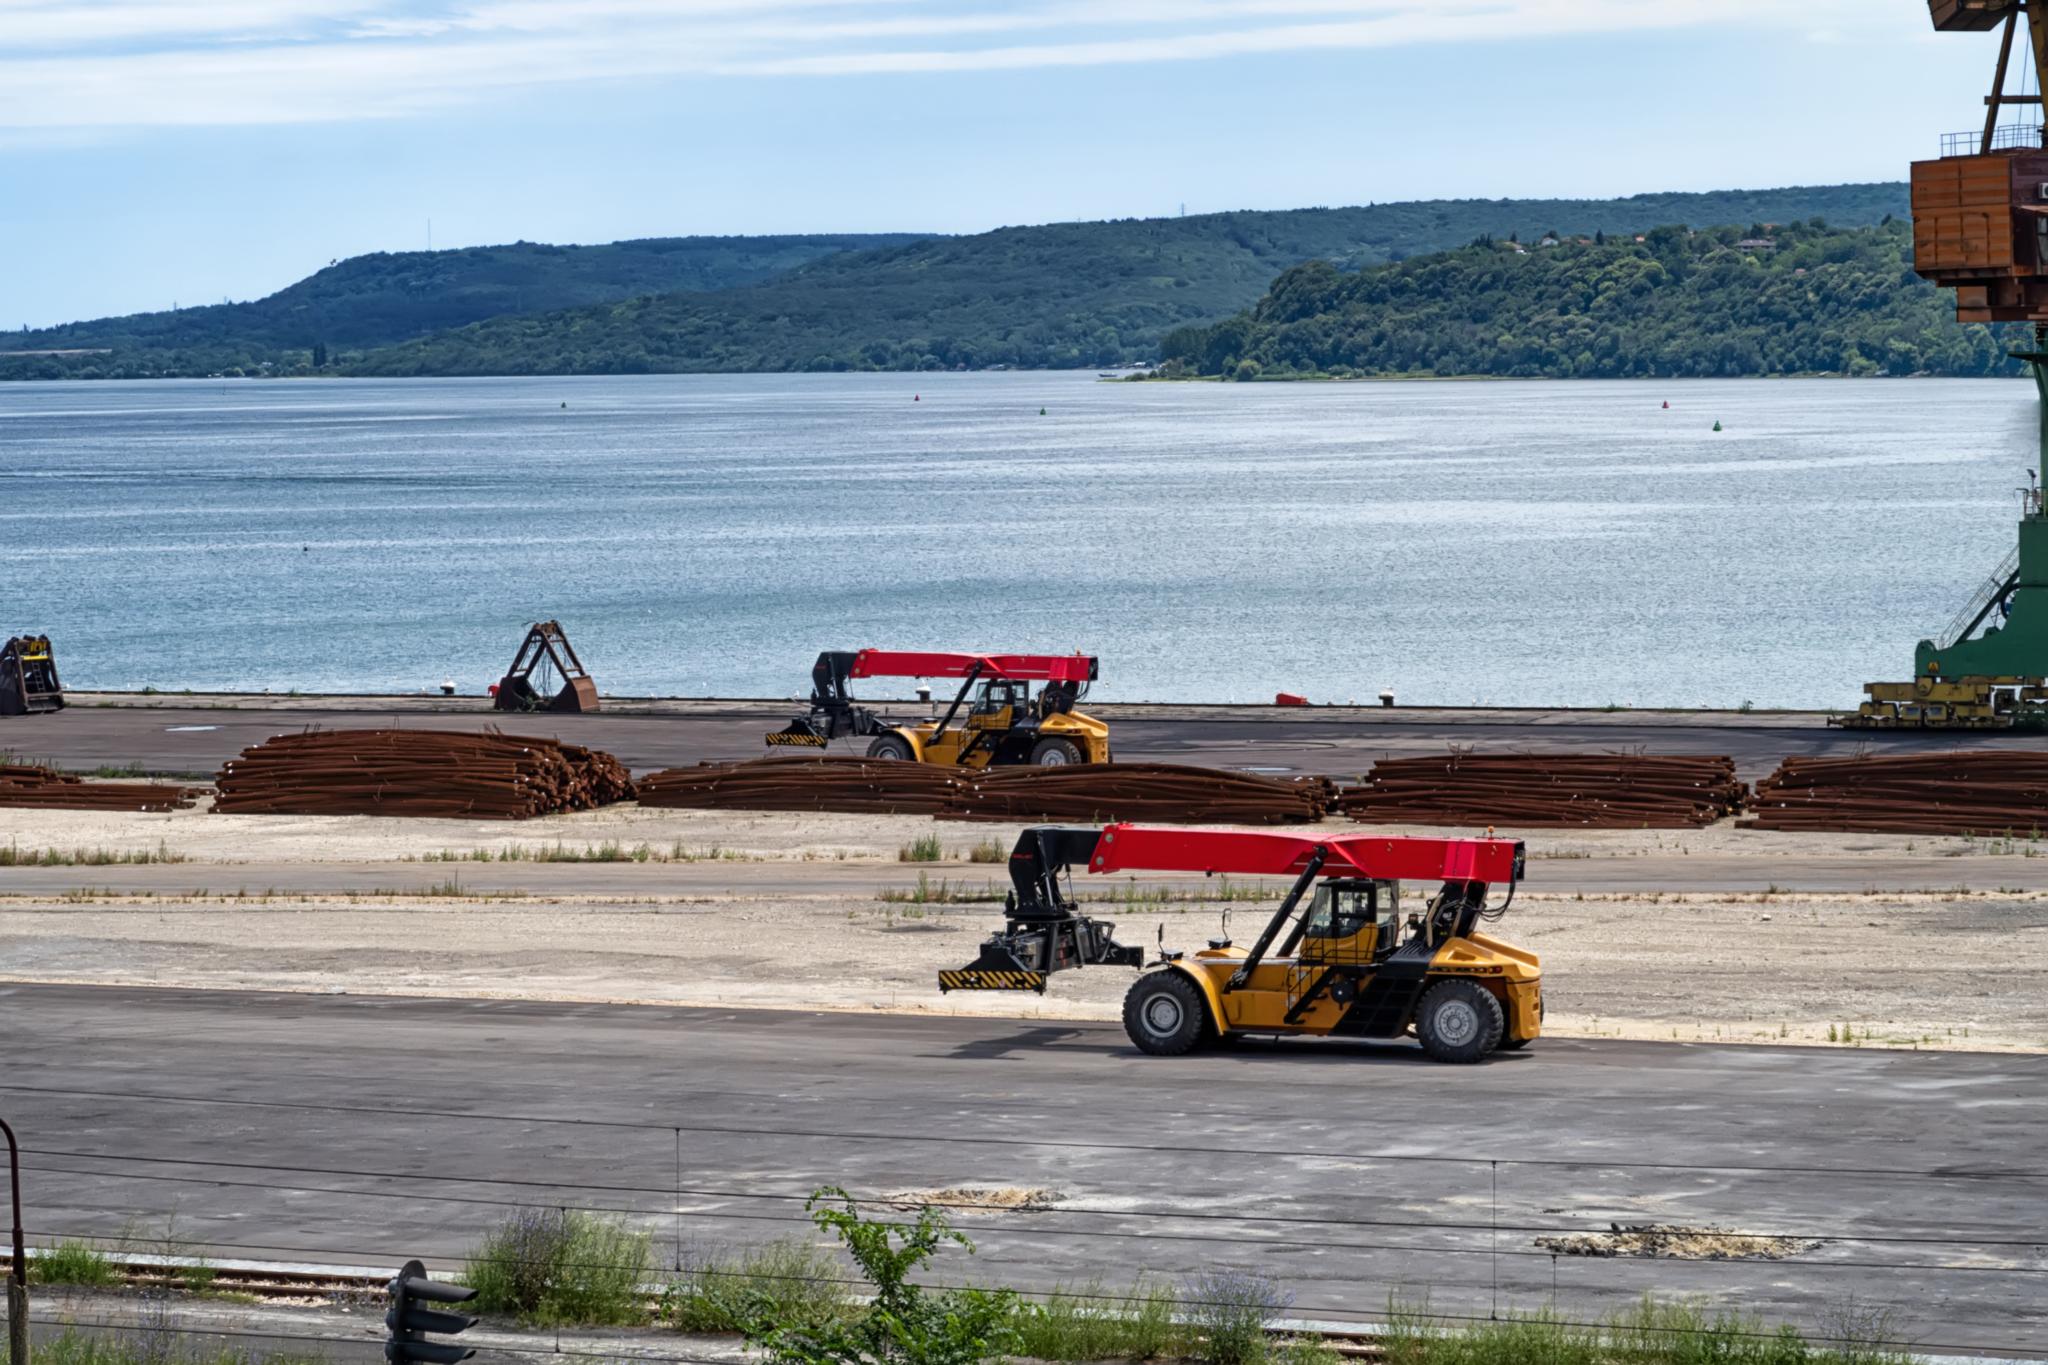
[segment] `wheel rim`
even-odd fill
[[[1161,1037],[1171,1036],[1178,1031],[1184,1016],[1180,1001],[1170,994],[1162,992],[1151,997],[1143,1007],[1142,1016],[1149,1031]]]
[[[1472,1041],[1478,1036],[1480,1025],[1478,1012],[1467,1001],[1455,1000],[1445,1004],[1438,1009],[1435,1018],[1435,1031],[1441,1041],[1450,1046],[1462,1046]]]
[[[1068,766],[1070,761],[1064,749],[1054,748],[1048,750],[1039,757],[1039,766]]]

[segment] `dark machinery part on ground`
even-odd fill
[[[2048,234],[2048,133],[2036,112],[2026,123],[2000,124],[2007,107],[2041,110],[2041,95],[2006,92],[2015,41],[2024,34],[2035,72],[2048,71],[2048,4],[2040,0],[1929,0],[1935,30],[2002,33],[1982,128],[1943,136],[1940,158],[1911,164],[1915,272],[1939,286],[1955,289],[1958,320],[1965,323],[2029,322],[2035,325],[2035,345],[2012,356],[2026,363],[2042,398],[2039,469],[2027,472],[2015,549],[1997,566],[1939,637],[1918,642],[1911,682],[1870,682],[1856,713],[1831,718],[1831,723],[1858,728],[2000,728],[2048,726],[2048,517],[2041,494],[2048,477]]]
[[[769,747],[824,749],[836,738],[868,739],[867,757],[971,768],[1011,765],[1053,766],[1110,762],[1108,725],[1073,709],[1099,673],[1094,656],[890,651],[866,649],[822,652],[813,666],[809,711],[764,738]],[[887,718],[853,700],[849,686],[853,680],[878,677],[961,679],[960,688],[943,715],[911,724]],[[1030,684],[1044,684],[1034,695]]]
[[[65,700],[58,676],[51,645],[47,635],[12,636],[0,649],[0,717],[55,712],[65,707]]]
[[[531,625],[510,668],[494,689],[494,709],[505,711],[597,712],[600,708],[597,689],[557,621],[549,620]]]
[[[1072,866],[1103,874],[1140,870],[1292,876],[1292,884],[1249,950],[1219,936],[1194,955],[1164,950],[1126,994],[1123,1023],[1134,1044],[1151,1055],[1180,1055],[1203,1043],[1252,1034],[1397,1038],[1412,1032],[1436,1060],[1471,1063],[1497,1050],[1517,1050],[1539,1035],[1543,1009],[1538,957],[1479,930],[1505,913],[1526,866],[1523,845],[1513,840],[1303,835],[1110,824],[1104,827],[1039,826],[1024,830],[1011,856],[1005,926],[966,969],[939,972],[940,989],[1043,990],[1051,973],[1090,966],[1144,967],[1143,949],[1115,942],[1114,925],[1079,913],[1071,893]],[[1407,878],[1442,884],[1424,909],[1401,918],[1399,882]],[[1497,908],[1488,906],[1488,887],[1506,883],[1509,895]]]
[[[477,1299],[479,1290],[431,1280],[421,1260],[407,1261],[387,1285],[386,1337],[383,1356],[389,1365],[456,1365],[477,1353],[473,1349],[450,1342],[429,1340],[427,1333],[448,1336],[464,1332],[481,1320],[477,1317],[431,1306],[437,1304],[465,1303]]]

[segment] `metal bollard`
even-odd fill
[[[26,1280],[26,1262],[21,1212],[18,1145],[12,1129],[4,1120],[0,1120],[0,1135],[4,1135],[8,1145],[12,1218],[11,1239],[12,1257],[7,1282],[9,1365],[30,1365],[29,1303]]]
[[[10,1275],[7,1282],[9,1365],[30,1365],[30,1343],[29,1300],[26,1286],[18,1282]]]

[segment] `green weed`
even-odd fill
[[[103,847],[62,849],[54,847],[24,849],[15,842],[0,848],[0,867],[141,865],[182,863],[188,861],[187,856],[170,850],[161,840],[155,849],[110,849]]]
[[[975,1365],[1013,1353],[1018,1301],[1013,1291],[951,1290],[932,1293],[910,1279],[949,1241],[972,1253],[973,1242],[950,1227],[940,1210],[927,1206],[908,1224],[863,1217],[857,1203],[842,1188],[824,1187],[805,1205],[820,1230],[835,1233],[871,1287],[872,1297],[855,1313],[819,1328],[788,1327],[764,1321],[748,1329],[749,1344],[764,1353],[771,1365],[843,1365],[847,1362],[871,1362],[875,1365]]]
[[[646,1322],[647,1308],[639,1288],[650,1269],[650,1235],[627,1228],[623,1222],[578,1210],[520,1209],[495,1227],[469,1255],[462,1282],[478,1290],[477,1306],[482,1312],[514,1315],[527,1324],[548,1326],[633,1325]]]
[[[907,844],[900,846],[898,853],[898,861],[908,863],[937,862],[943,860],[944,852],[939,835],[929,834],[920,837]]]
[[[998,839],[991,838],[983,840],[972,847],[969,853],[969,862],[977,864],[1001,864],[1007,861],[1008,853],[1004,845]]]
[[[1694,1302],[1662,1303],[1648,1297],[1598,1324],[1566,1321],[1548,1309],[1469,1327],[1432,1319],[1427,1309],[1391,1304],[1382,1345],[1386,1365],[1700,1365],[1912,1365],[1914,1357],[1897,1344],[1894,1319],[1886,1312],[1861,1311],[1854,1303],[1832,1315],[1819,1344],[1809,1342],[1789,1325],[1770,1330],[1760,1318],[1732,1312],[1711,1313]]]
[[[1271,1343],[1266,1329],[1294,1302],[1292,1296],[1267,1277],[1239,1270],[1219,1270],[1195,1276],[1182,1287],[1182,1323],[1188,1335],[1187,1349],[1209,1365],[1264,1365],[1269,1360]]]
[[[71,1327],[53,1337],[39,1337],[35,1343],[34,1356],[39,1365],[332,1365],[326,1356],[287,1353],[256,1353],[225,1349],[190,1349],[180,1344],[170,1328],[146,1329],[138,1332],[88,1333]]]
[[[664,1290],[658,1310],[658,1322],[676,1331],[698,1333],[743,1332],[763,1321],[798,1330],[821,1330],[847,1318],[854,1306],[845,1283],[845,1270],[830,1253],[801,1241],[783,1240],[747,1250],[729,1259],[704,1259]]]
[[[119,1275],[112,1260],[90,1243],[80,1240],[68,1240],[38,1254],[29,1267],[32,1283],[104,1288],[119,1282]]]
[[[1134,1287],[1127,1299],[1103,1295],[1100,1284],[1091,1282],[1073,1289],[1056,1289],[1041,1302],[1021,1305],[1016,1319],[1017,1355],[1036,1359],[1067,1362],[1095,1361],[1119,1358],[1142,1360],[1179,1353],[1182,1335],[1175,1319],[1176,1300],[1168,1290],[1142,1285]]]
[[[884,888],[877,893],[877,899],[885,903],[918,905],[937,904],[999,903],[1006,897],[991,884],[985,883],[982,889],[974,890],[963,885],[956,887],[944,878],[933,881],[926,872],[920,871],[915,887],[908,888]]]

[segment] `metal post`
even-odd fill
[[[27,1289],[25,1243],[22,1223],[18,1145],[12,1129],[4,1120],[0,1120],[0,1134],[4,1134],[9,1148],[12,1231],[12,1263],[7,1282],[9,1365],[30,1365],[29,1302]]]

